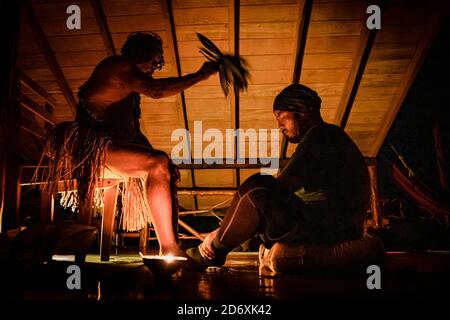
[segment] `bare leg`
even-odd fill
[[[152,220],[160,247],[160,254],[184,255],[184,253],[178,245],[174,231],[174,227],[172,219],[172,206],[170,182],[169,161],[167,157],[163,152],[139,145],[134,144],[113,142],[108,148],[106,154],[105,163],[106,167],[115,173],[125,177],[144,177],[148,175],[147,182],[147,199],[150,210],[151,210]]]

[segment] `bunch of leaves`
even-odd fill
[[[218,47],[209,39],[205,36],[197,32],[197,36],[203,46],[200,51],[209,61],[215,63],[217,66],[221,85],[226,97],[228,95],[231,85],[240,90],[246,90],[248,85],[249,73],[249,66],[243,57],[222,53]]]

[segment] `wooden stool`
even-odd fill
[[[101,261],[109,261],[112,239],[114,228],[115,213],[117,202],[119,183],[123,181],[121,179],[107,178],[102,178],[95,188],[104,190],[103,209],[100,240],[100,253]],[[54,196],[42,191],[41,200],[41,214],[40,223],[45,225],[54,220]],[[85,207],[80,209],[80,222],[84,224],[90,225],[92,216],[92,208]],[[58,183],[57,192],[67,191],[64,186],[64,182],[62,181]]]

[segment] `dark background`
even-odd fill
[[[449,230],[448,226],[433,220],[399,189],[392,181],[390,166],[394,163],[403,168],[395,154],[390,147],[391,143],[404,156],[405,160],[420,181],[441,197],[450,199],[450,194],[441,187],[439,182],[433,138],[433,127],[436,121],[440,121],[442,133],[442,138],[447,159],[446,167],[448,172],[450,156],[450,61],[450,20],[448,19],[443,25],[421,67],[390,130],[377,158],[379,166],[380,192],[382,200],[391,199],[396,203],[391,209],[387,204],[383,213],[386,217],[392,213],[390,222],[394,224],[390,231],[396,235],[391,238],[398,245],[431,248],[450,248]],[[396,227],[396,214],[399,219]]]
[[[383,194],[388,195],[396,194],[396,190],[387,175],[383,174],[389,171],[387,167],[388,163],[393,161],[397,163],[397,158],[388,144],[393,144],[399,152],[403,154],[408,164],[422,181],[433,189],[440,188],[436,163],[436,158],[433,143],[433,136],[432,132],[435,121],[440,120],[442,128],[442,136],[447,157],[449,156],[450,113],[450,20],[447,20],[434,42],[420,69],[418,74],[396,118],[380,151],[378,157],[380,165],[381,178],[381,190]]]

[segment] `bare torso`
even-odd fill
[[[110,106],[122,100],[131,94],[132,90],[124,81],[126,74],[132,66],[124,57],[120,56],[106,58],[98,64],[89,78],[80,88],[80,92],[88,103],[99,112],[102,112]]]
[[[119,55],[106,58],[98,64],[89,78],[80,88],[79,96],[84,99],[88,108],[98,117],[103,120],[106,127],[111,133],[113,138],[133,142],[135,135],[141,140],[148,141],[142,134],[139,127],[138,111],[136,105],[138,95],[143,94],[152,98],[157,99],[177,94],[216,72],[216,66],[212,63],[205,63],[197,72],[180,77],[174,77],[155,80],[152,76],[154,69],[152,68],[144,73],[137,65],[132,63],[123,56]]]
[[[87,107],[97,115],[101,119],[108,130],[114,138],[122,140],[128,140],[132,141],[140,131],[140,126],[136,111],[139,93],[133,91],[125,82],[128,70],[134,67],[121,56],[117,56],[107,58],[100,62],[94,70],[90,77],[80,88],[79,94],[86,102]]]

